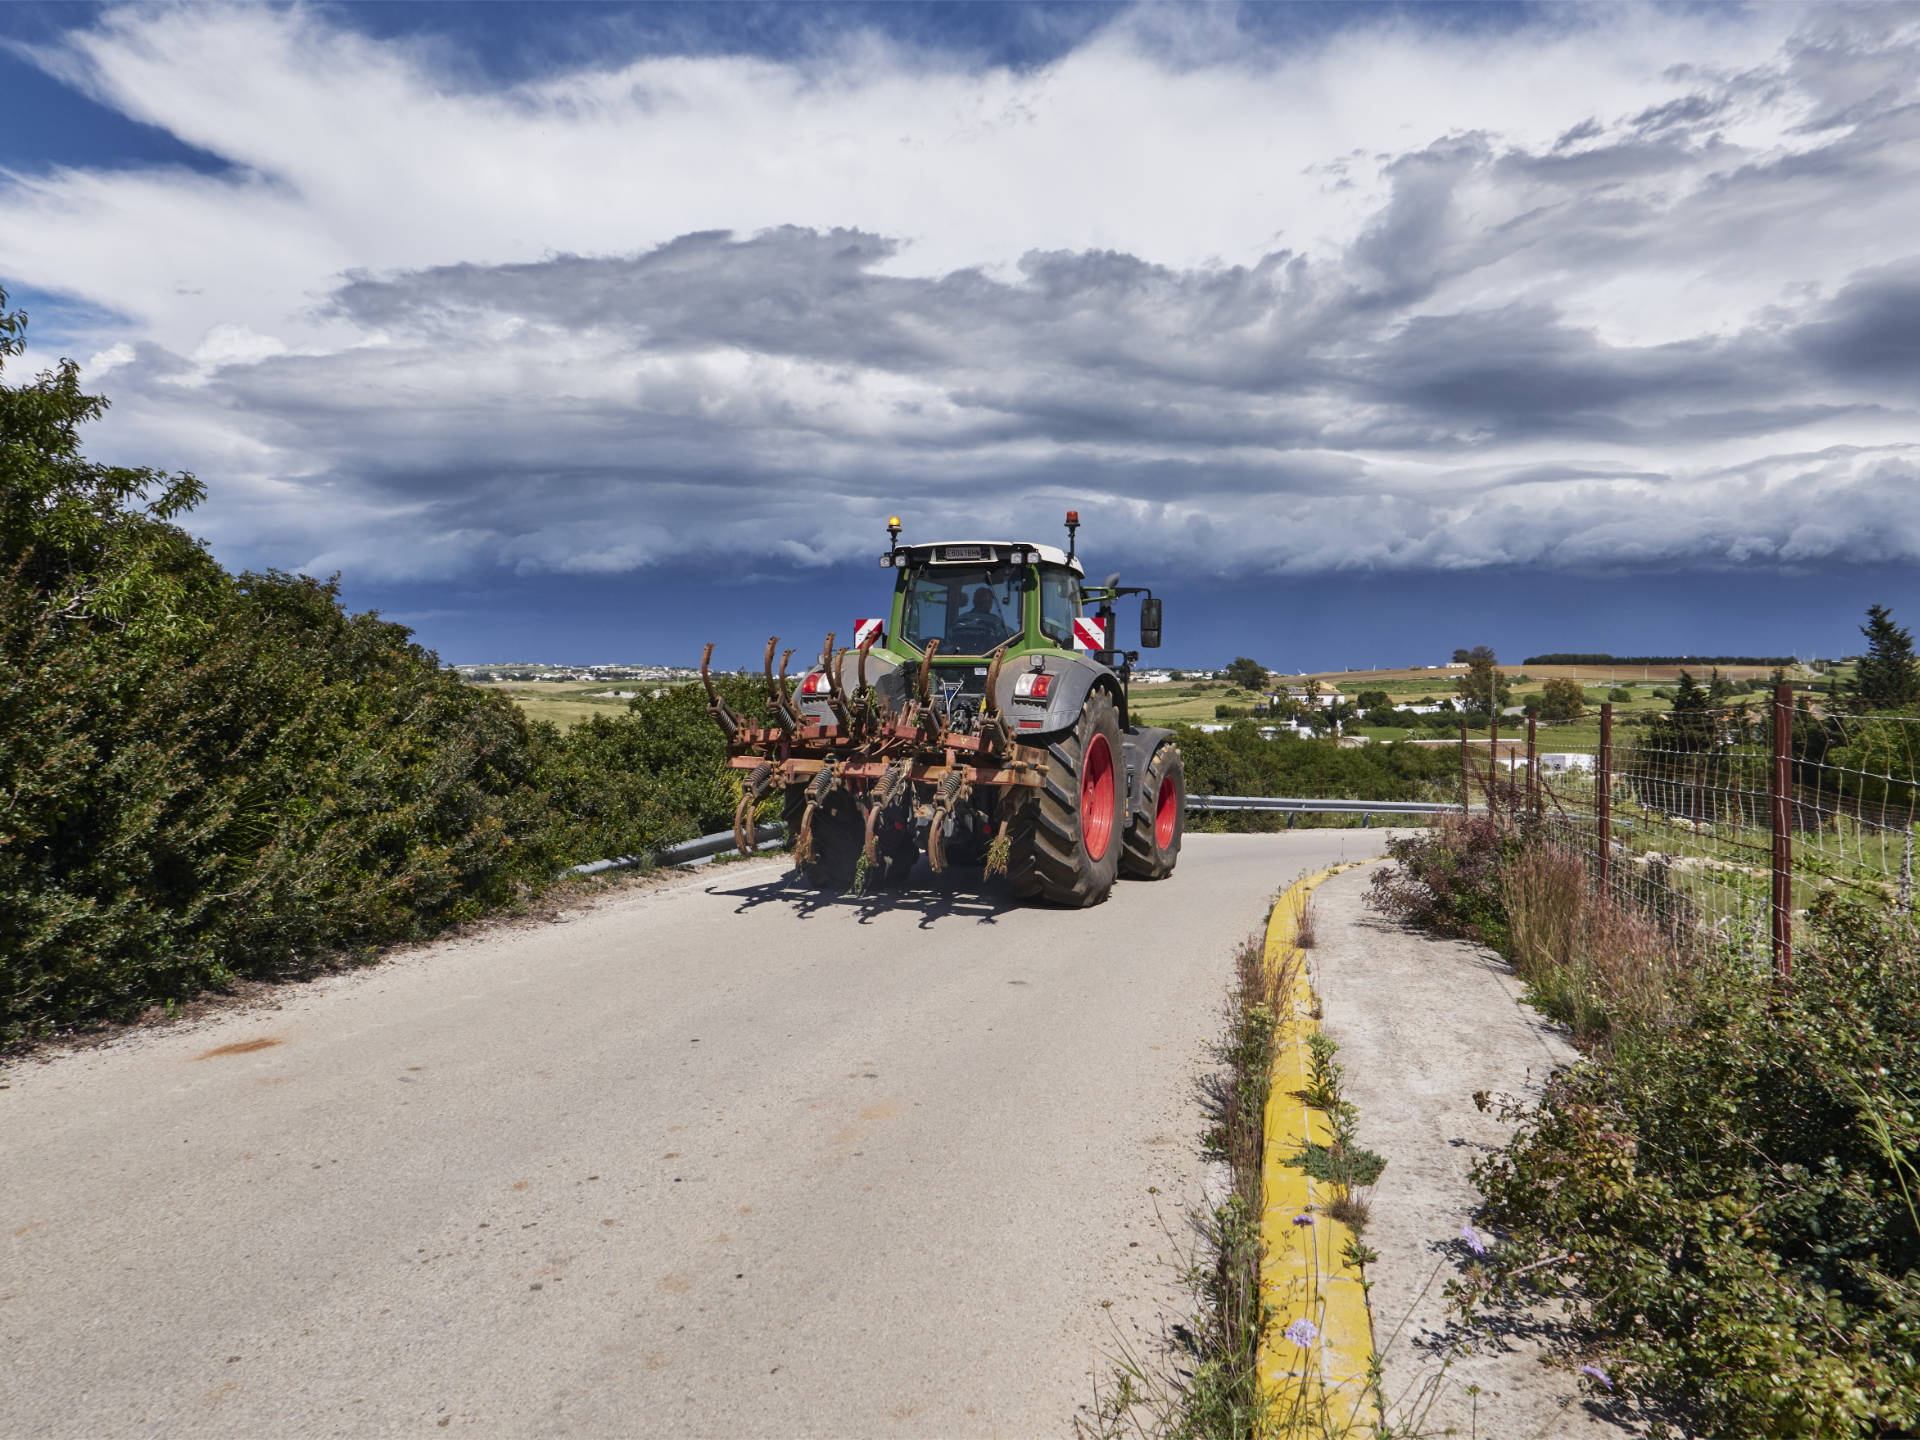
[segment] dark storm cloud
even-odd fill
[[[1920,380],[1920,267],[1862,278],[1843,289],[1819,318],[1799,328],[1795,341],[1815,366],[1840,379],[1908,391]]]

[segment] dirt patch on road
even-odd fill
[[[255,1039],[228,1044],[206,1051],[195,1059],[202,1061],[218,1057],[254,1053],[286,1043],[282,1039],[273,1037],[260,1037]]]

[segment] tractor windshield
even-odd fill
[[[1020,633],[1023,627],[1022,601],[1026,569],[1010,565],[991,567],[930,567],[914,571],[909,582],[900,638],[923,651],[930,640],[939,639],[941,653],[953,655],[985,655]]]

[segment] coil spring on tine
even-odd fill
[[[872,803],[877,808],[884,808],[892,803],[907,773],[907,761],[894,761],[884,772],[873,788]]]
[[[825,800],[835,786],[836,774],[834,765],[829,762],[824,764],[809,786],[807,793],[810,801],[817,805]]]

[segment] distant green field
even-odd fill
[[[659,681],[501,681],[480,683],[509,695],[531,718],[545,719],[567,730],[593,714],[619,714],[629,702],[607,692],[647,692],[661,686]],[[1231,693],[1225,682],[1184,681],[1132,686],[1130,702],[1135,722],[1152,725],[1212,723],[1217,705],[1249,709],[1261,698],[1249,692]],[[1310,677],[1352,699],[1365,690],[1383,690],[1393,702],[1422,703],[1453,697],[1459,671],[1331,673]],[[1590,708],[1583,721],[1542,728],[1541,749],[1592,749],[1598,744],[1598,705],[1608,693],[1604,677],[1596,684],[1590,669],[1581,674]],[[1666,712],[1669,704],[1651,694],[1655,686],[1670,687],[1672,678],[1662,675],[1650,681],[1631,681],[1632,701],[1614,702],[1617,721],[1639,714]],[[1349,726],[1348,732],[1376,739],[1445,738],[1446,732],[1425,728]],[[1539,693],[1547,672],[1529,672],[1527,681],[1513,683],[1514,698]],[[1503,737],[1524,735],[1524,720],[1512,716],[1502,724]],[[1278,675],[1273,682],[1276,687],[1302,686],[1309,677]],[[1741,697],[1758,704],[1759,696]]]
[[[532,719],[549,721],[565,731],[596,714],[615,716],[624,712],[630,700],[606,692],[647,693],[662,686],[657,682],[559,681],[502,681],[482,682],[482,687],[506,694]]]

